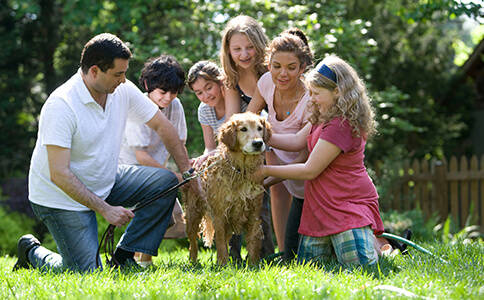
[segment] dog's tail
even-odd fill
[[[202,229],[204,245],[207,247],[212,247],[213,243],[214,237],[215,232],[212,220],[210,217],[204,216],[202,220]]]

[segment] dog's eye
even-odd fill
[[[247,131],[247,128],[246,127],[242,127],[240,130],[240,131],[245,132]]]
[[[257,130],[260,131],[262,131],[263,128],[260,126],[258,126]]]

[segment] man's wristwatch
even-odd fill
[[[182,173],[182,178],[185,180],[189,179],[192,175],[194,171],[193,167],[192,169],[191,167],[190,169]]]

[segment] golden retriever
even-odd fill
[[[243,231],[246,232],[246,238],[249,263],[254,264],[258,262],[263,232],[261,226],[260,213],[264,189],[261,183],[255,182],[251,179],[251,175],[263,164],[264,160],[263,154],[266,149],[266,144],[270,137],[272,132],[271,126],[264,118],[249,112],[236,114],[220,127],[218,137],[218,145],[215,154],[206,159],[196,171],[204,170],[200,177],[200,179],[205,196],[196,195],[189,189],[183,190],[186,207],[187,234],[190,244],[190,258],[193,263],[197,262],[198,248],[197,239],[202,231],[205,245],[211,247],[215,235],[218,265],[225,265],[228,260],[227,244],[233,234],[239,234]]]

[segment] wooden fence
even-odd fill
[[[459,159],[452,155],[449,162],[445,159],[441,161],[415,160],[411,164],[407,161],[400,173],[399,179],[391,185],[388,197],[386,206],[396,210],[409,210],[418,207],[423,211],[425,218],[437,211],[441,221],[446,219],[450,214],[454,222],[462,228],[472,211],[472,225],[480,225],[480,231],[484,233],[484,154],[478,159],[474,154],[469,161],[464,155]],[[376,171],[377,177],[380,172]]]

